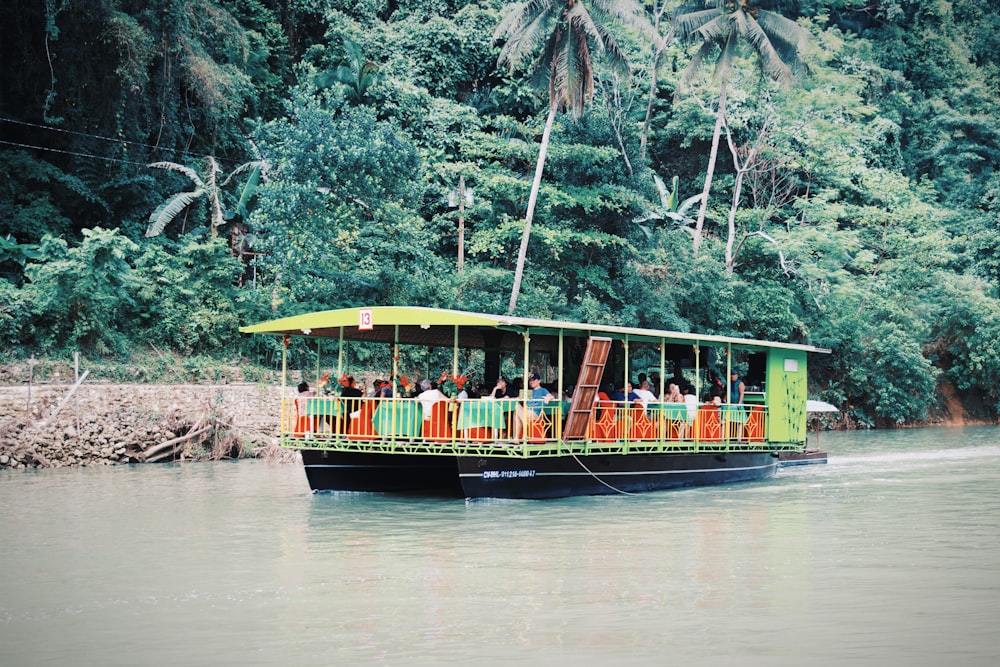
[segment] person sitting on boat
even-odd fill
[[[350,420],[360,416],[361,404],[361,399],[364,395],[364,392],[358,388],[353,377],[345,374],[340,381],[342,387],[340,395],[344,402],[344,411],[347,416],[344,424],[345,430],[349,429]]]
[[[416,397],[422,408],[423,418],[426,421],[430,420],[434,404],[442,400],[447,400],[447,396],[440,391],[430,380],[425,378],[418,383],[421,391]]]
[[[682,425],[680,437],[684,438],[688,437],[688,428],[695,420],[697,416],[698,406],[698,401],[693,386],[685,385],[683,389],[683,401],[685,405],[687,414],[686,424]]]
[[[661,384],[660,375],[658,372],[651,372],[649,378],[648,387],[650,390],[659,401],[660,395]]]
[[[647,381],[643,380],[642,384],[638,387],[633,389],[633,393],[644,406],[651,402],[656,403],[658,400],[655,395],[649,390]]]
[[[685,401],[684,397],[681,393],[679,386],[672,381],[668,386],[667,394],[663,402],[668,403],[680,403]]]
[[[518,405],[516,411],[516,429],[519,434],[523,424],[529,421],[536,419],[541,416],[543,405],[557,399],[549,390],[542,386],[540,376],[536,373],[530,373],[528,380],[528,384],[530,391],[530,396],[525,405]]]
[[[495,399],[502,399],[511,397],[508,391],[508,384],[506,378],[502,376],[499,376],[494,387],[488,395],[488,398]]]

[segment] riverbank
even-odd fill
[[[22,469],[40,467],[111,465],[128,463],[256,457],[278,460],[294,460],[295,454],[277,446],[281,387],[248,383],[199,385],[83,384],[74,390],[74,385],[50,384],[0,387],[0,468]]]

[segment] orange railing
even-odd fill
[[[297,438],[342,438],[352,440],[425,440],[431,442],[490,442],[505,441],[535,443],[555,442],[561,439],[567,404],[558,402],[546,405],[537,413],[519,399],[495,400],[438,401],[427,416],[422,406],[416,398],[366,398],[310,397],[285,400],[282,407],[282,435]],[[586,436],[589,442],[674,442],[687,441],[718,442],[733,441],[764,442],[767,434],[767,411],[764,405],[720,406],[700,405],[691,410],[684,404],[675,403],[642,405],[637,403],[601,401],[595,405]]]

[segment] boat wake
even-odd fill
[[[989,459],[1000,458],[1000,445],[993,446],[967,447],[909,452],[901,451],[873,453],[854,456],[830,456],[829,465],[848,465],[882,463],[904,463],[937,462],[951,460]]]

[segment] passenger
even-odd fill
[[[658,399],[660,398],[661,388],[661,383],[660,376],[659,372],[654,372],[650,374],[649,381],[649,388]]]
[[[626,400],[626,394],[624,390],[624,386],[618,385],[614,391],[610,395],[611,400],[620,403],[624,403]]]
[[[730,386],[729,403],[735,405],[739,405],[744,404],[745,386],[740,377],[739,372],[735,369],[731,371],[730,382]]]
[[[688,437],[688,428],[694,421],[697,415],[698,407],[698,402],[693,388],[689,385],[684,387],[683,392],[683,401],[685,404],[687,416],[686,424],[683,425],[681,431],[681,437],[684,438]]]
[[[500,399],[509,398],[510,396],[508,392],[508,384],[506,378],[500,375],[495,385],[488,395],[488,398],[495,399]]]
[[[524,405],[518,404],[516,412],[515,428],[520,435],[523,424],[540,417],[542,413],[542,409],[544,405],[556,399],[556,397],[547,389],[541,385],[540,376],[536,373],[532,373],[528,379],[528,384],[531,392],[530,397],[526,402],[526,411]]]
[[[633,392],[644,406],[651,402],[654,403],[658,401],[654,393],[648,389],[648,381],[643,380],[639,387],[634,389]]]
[[[296,435],[300,437],[305,434],[315,431],[315,417],[308,415],[307,410],[309,398],[315,396],[315,392],[311,390],[307,382],[303,381],[297,386],[298,395],[295,400],[297,420],[294,431]]]
[[[677,403],[684,402],[684,397],[681,392],[679,387],[676,383],[672,382],[668,384],[668,392],[663,402],[668,403]]]
[[[737,370],[732,368],[730,378],[730,388],[729,403],[734,406],[741,406],[744,402],[745,386]],[[744,429],[744,425],[746,421],[746,412],[740,407],[739,409],[731,408],[729,418],[732,423],[730,428],[735,427],[735,434],[739,442],[743,442]]]
[[[361,404],[361,400],[364,395],[363,391],[357,387],[353,377],[345,374],[341,379],[342,388],[340,396],[344,400],[344,411],[347,416],[344,422],[345,431],[349,431],[351,420],[360,416]]]
[[[416,397],[422,407],[423,417],[425,422],[431,419],[433,407],[438,401],[447,400],[447,396],[440,391],[436,386],[432,385],[431,381],[425,378],[418,383],[421,391]]]

